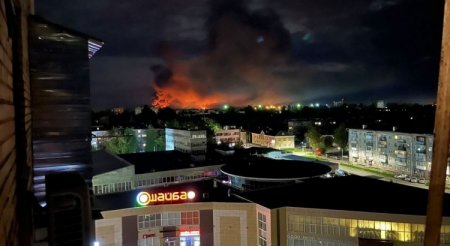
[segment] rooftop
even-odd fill
[[[358,176],[351,175],[349,176],[326,179],[317,178],[302,183],[265,190],[247,192],[240,195],[245,198],[268,208],[295,207],[326,209],[399,214],[425,215],[427,206],[428,192],[427,190]],[[446,194],[444,197],[443,216],[450,216],[450,195]],[[268,199],[268,193],[270,193],[270,199]]]
[[[254,158],[252,159],[236,159],[221,168],[222,172],[229,175],[244,177],[250,179],[279,180],[291,179],[292,180],[308,178],[322,175],[331,171],[331,168],[325,165],[313,162],[297,160],[279,160],[264,158]]]
[[[93,175],[97,175],[125,167],[132,165],[131,164],[118,157],[118,156],[105,150],[98,150],[100,151],[91,152],[92,159],[93,165]]]
[[[217,159],[212,156],[207,156],[206,161],[193,161],[189,153],[188,154],[176,151],[161,151],[159,152],[149,152],[139,153],[125,154],[119,155],[119,157],[134,165],[136,174],[140,174],[152,172],[156,172],[172,170],[181,169],[200,167],[210,166],[223,164],[220,159]]]
[[[170,185],[168,187],[148,188],[112,194],[97,196],[95,203],[96,210],[112,210],[137,207],[136,197],[139,192],[146,191],[150,193],[192,190],[196,192],[196,202],[253,202],[271,209],[285,207],[294,207],[354,211],[394,214],[426,215],[427,197],[427,190],[358,176],[346,176],[327,179],[316,178],[308,180],[302,183],[256,191],[247,192],[229,196],[229,188],[219,183],[214,188],[214,180],[208,180],[182,184]],[[450,196],[445,194],[443,216],[450,217]]]

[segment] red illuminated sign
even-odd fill
[[[144,206],[152,203],[163,202],[180,201],[184,201],[191,200],[195,198],[195,192],[191,191],[182,191],[178,192],[160,192],[156,193],[140,192],[137,196],[137,201],[139,204]]]

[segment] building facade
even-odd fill
[[[128,245],[151,246],[191,246],[208,245],[239,246],[258,245],[265,246],[271,245],[271,229],[270,210],[253,203],[231,203],[208,202],[204,203],[190,203],[161,205],[102,212],[103,219],[96,221],[96,239],[100,245]]]
[[[310,120],[289,120],[288,123],[288,133],[292,135],[295,135],[306,131],[306,130],[312,123],[312,121]]]
[[[256,203],[224,202],[191,202],[179,204],[164,204],[113,210],[102,212],[103,219],[95,221],[96,233],[96,239],[101,245],[184,246],[211,245],[272,246],[309,246],[314,245],[337,246],[353,246],[361,245],[361,240],[370,240],[388,245],[423,245],[425,230],[425,216],[414,215],[392,214],[340,210],[294,207],[285,207],[269,209]],[[450,245],[450,218],[444,216],[441,231],[441,240],[440,245]]]
[[[251,143],[257,145],[270,148],[281,149],[294,148],[295,146],[295,136],[291,135],[288,133],[281,131],[274,135],[268,135],[264,133],[264,131],[259,132],[261,133],[251,133]]]
[[[33,123],[33,151],[34,191],[39,200],[43,200],[45,195],[45,175],[53,172],[78,171],[89,183],[92,176],[92,168],[90,156],[91,120],[89,62],[93,54],[101,48],[102,42],[75,31],[50,22],[42,18],[34,16],[29,21],[31,99]]]
[[[213,164],[189,164],[191,162],[175,164],[167,157],[165,161],[158,161],[149,156],[147,163],[139,163],[141,167],[137,167],[119,156],[106,152],[93,152],[94,166],[94,171],[98,173],[93,174],[92,185],[94,195],[103,195],[144,188],[151,187],[169,186],[170,185],[197,181],[215,178],[221,175],[220,168],[223,165]],[[107,170],[101,171],[97,171],[97,164],[107,166]],[[170,166],[175,165],[179,167],[172,168],[160,168],[165,165]],[[149,166],[144,168],[141,166]],[[173,157],[176,159],[179,157]]]
[[[385,131],[375,131],[364,129],[349,129],[348,143],[349,153],[349,158],[351,163],[375,166],[398,173],[404,173],[413,176],[428,178],[430,173],[433,145],[433,135],[427,134],[406,133]],[[447,175],[450,175],[450,171],[447,167]]]
[[[207,144],[206,131],[204,130],[186,130],[166,128],[165,131],[166,150],[176,150],[185,153],[196,155],[200,155],[206,153],[207,148],[206,145]]]
[[[241,139],[240,133],[240,129],[225,127],[224,128],[216,132],[215,133],[215,140],[217,144],[228,144],[235,145],[239,143],[240,143]]]
[[[367,239],[392,243],[391,245],[423,245],[425,230],[425,216],[413,215],[391,214],[352,211],[293,207],[284,207],[272,210],[272,238],[278,238],[278,241],[273,241],[273,246],[280,246],[284,245],[293,246],[320,245],[343,246],[360,245],[360,240]],[[450,218],[444,216],[441,231],[441,240],[440,245],[450,245]]]
[[[34,12],[34,0],[14,0],[12,1],[2,1],[0,5],[0,132],[0,209],[1,216],[0,223],[0,245],[31,245],[32,224],[29,220],[32,216],[32,203],[28,193],[32,191],[32,150],[31,137],[32,133],[31,126],[30,91],[28,48],[28,16]]]
[[[164,133],[164,129],[135,129],[127,128],[125,129],[103,130],[92,131],[91,145],[91,149],[95,151],[100,150],[107,148],[107,142],[116,140],[121,138],[129,144],[127,153],[151,152],[160,151],[165,149]]]
[[[131,166],[122,168],[105,173],[93,176],[92,181],[93,191],[95,195],[102,195],[149,187],[167,186],[172,184],[176,184],[196,181],[213,178],[220,175],[220,165],[181,169],[155,172],[142,173],[136,174],[134,166],[132,164]]]

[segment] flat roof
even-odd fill
[[[319,178],[308,180],[304,182],[291,185],[263,190],[247,192],[238,194],[248,200],[269,208],[294,207],[326,209],[397,214],[422,215],[426,215],[427,202],[428,198],[428,190],[398,184],[354,175],[325,179]],[[450,195],[446,194],[444,197],[443,216],[450,216]]]
[[[178,151],[160,151],[158,152],[148,152],[127,154],[123,154],[119,155],[119,157],[134,165],[136,174],[140,174],[152,172],[168,171],[171,170],[193,168],[210,166],[224,164],[220,159],[215,158],[215,156],[205,155],[205,161],[194,161],[190,154],[183,153]]]
[[[138,189],[131,191],[96,196],[95,203],[95,208],[102,211],[109,210],[113,210],[137,207],[142,207],[137,204],[136,200],[138,193],[145,191],[150,193],[182,191],[194,191],[196,194],[196,198],[194,202],[235,202],[248,203],[248,202],[233,196],[228,196],[228,192],[229,188],[218,183],[216,187],[214,185],[214,180],[210,179],[201,181],[179,184],[170,184],[166,187],[153,187]],[[164,203],[161,205],[172,204],[170,203]]]
[[[266,158],[252,158],[250,159],[236,159],[231,161],[221,168],[221,171],[227,175],[241,177],[249,179],[258,180],[276,181],[277,180],[294,180],[308,178],[322,175],[331,171],[330,167],[325,165],[313,162],[297,160],[278,160]]]
[[[91,152],[92,161],[93,165],[93,175],[97,175],[101,174],[122,168],[126,167],[131,166],[131,164],[118,157],[118,156],[108,151],[104,150],[101,150],[97,151]]]

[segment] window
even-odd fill
[[[266,229],[267,224],[266,215],[263,214],[258,212],[258,245],[261,246],[266,246],[267,244],[267,227]]]
[[[139,246],[159,246],[160,238],[156,237],[145,237],[147,238],[140,239],[139,242]]]
[[[197,211],[193,211],[191,212],[181,212],[181,224],[184,225],[199,224],[199,212]]]

